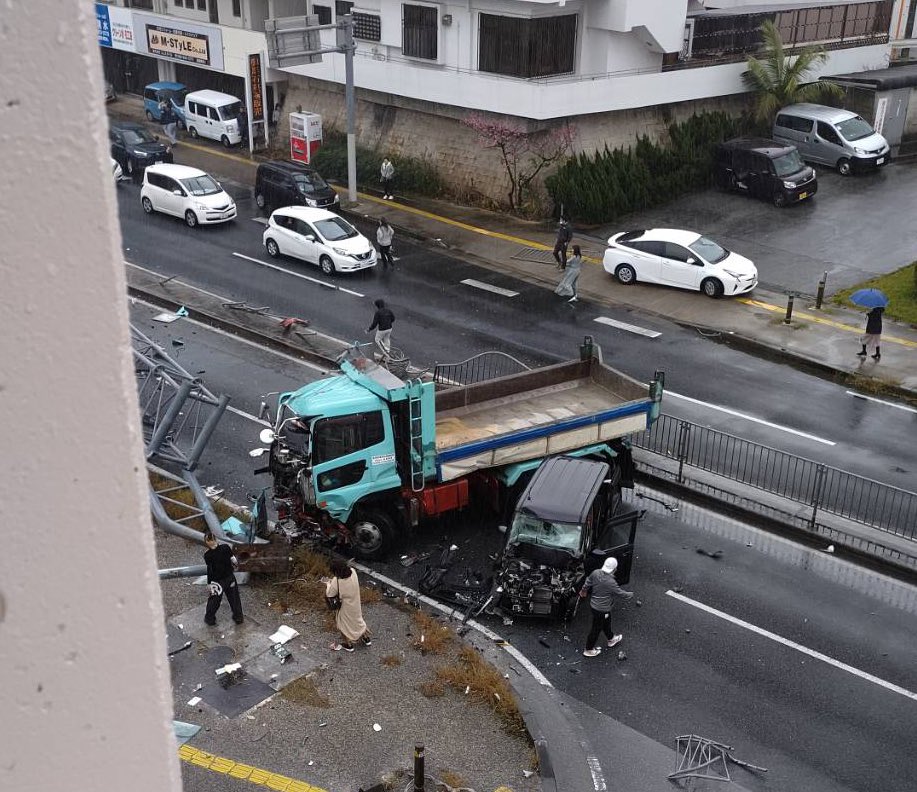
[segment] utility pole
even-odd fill
[[[355,44],[353,35],[354,29],[353,16],[348,12],[340,23],[340,32],[343,40],[341,45],[345,58],[345,91],[347,136],[348,180],[348,201],[353,204],[357,202],[356,174],[355,116],[354,63]]]

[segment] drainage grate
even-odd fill
[[[530,261],[548,264],[556,264],[552,250],[546,250],[529,247],[523,247],[511,256],[512,259]],[[601,261],[603,252],[583,248],[582,253],[585,260]],[[568,259],[572,254],[572,250],[568,248]]]

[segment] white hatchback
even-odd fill
[[[288,255],[320,266],[323,272],[327,274],[371,268],[376,265],[376,251],[370,241],[348,222],[332,212],[323,209],[295,206],[274,210],[263,235],[263,243],[270,256]]]
[[[755,265],[748,259],[695,232],[675,229],[651,229],[623,232],[610,237],[603,259],[603,268],[621,283],[627,285],[640,281],[700,291],[710,297],[748,293],[758,285],[758,274]]]
[[[147,167],[144,172],[144,178],[141,190],[141,201],[144,211],[149,214],[156,211],[183,218],[188,226],[193,228],[201,224],[213,224],[226,222],[235,218],[237,213],[235,202],[214,178],[202,170],[182,165],[159,163]]]

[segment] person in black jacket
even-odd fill
[[[211,533],[206,533],[205,542],[208,549],[203,555],[207,568],[207,581],[209,585],[210,595],[207,602],[205,616],[205,624],[212,626],[216,624],[216,613],[220,606],[224,594],[229,602],[234,622],[241,625],[244,619],[238,587],[234,572],[238,562],[227,544],[219,544]]]
[[[389,359],[391,346],[390,340],[392,329],[395,319],[395,315],[385,304],[384,300],[378,299],[373,302],[376,309],[371,326],[368,328],[367,333],[376,330],[374,341],[382,354],[383,363]]]
[[[568,220],[561,218],[557,232],[556,242],[553,251],[553,255],[557,263],[557,268],[563,271],[566,267],[568,246],[572,238],[572,230]]]
[[[857,354],[864,359],[867,355],[867,348],[871,348],[875,350],[872,358],[878,361],[881,357],[880,350],[880,342],[882,331],[882,316],[884,309],[883,307],[875,307],[868,312],[865,333],[861,340],[862,348]]]

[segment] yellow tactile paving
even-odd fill
[[[276,773],[205,752],[186,744],[179,747],[179,756],[182,760],[199,767],[281,792],[326,792],[326,790],[303,781],[295,779]]]

